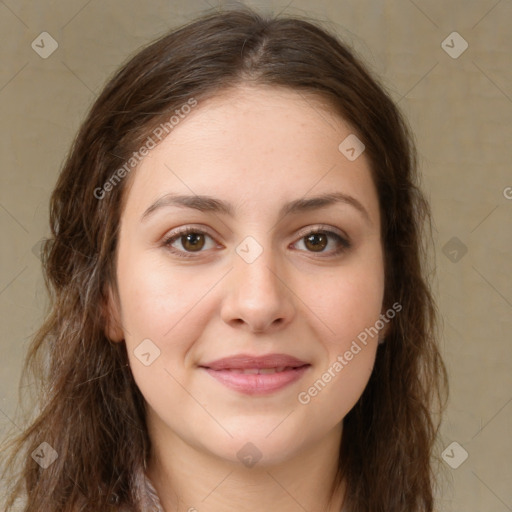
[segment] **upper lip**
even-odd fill
[[[285,367],[299,367],[310,364],[292,356],[285,354],[272,354],[261,356],[254,356],[246,354],[239,354],[237,355],[224,358],[214,361],[199,365],[199,366],[209,368],[214,370],[237,369],[262,369]]]

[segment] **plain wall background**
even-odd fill
[[[448,479],[438,508],[446,512],[471,511],[504,512],[512,510],[512,438],[512,352],[510,346],[512,328],[511,231],[512,205],[512,0],[451,0],[396,0],[382,1],[288,0],[284,2],[245,2],[258,10],[312,16],[337,32],[381,79],[408,118],[416,137],[425,192],[431,200],[435,224],[437,277],[434,286],[443,323],[442,351],[450,374],[450,404],[441,428],[441,452],[453,442],[460,444],[448,452],[453,466],[465,449],[469,456],[457,469],[447,466]],[[229,4],[201,1],[70,0],[52,1],[0,0],[0,52],[1,166],[0,223],[2,234],[0,286],[1,326],[0,437],[14,422],[21,365],[30,339],[42,320],[46,301],[37,243],[48,234],[48,201],[59,171],[72,140],[86,112],[108,78],[129,55],[158,36],[212,8],[219,8]],[[56,51],[44,60],[30,46],[42,32],[47,32],[59,43]],[[449,55],[440,45],[455,30],[469,45],[457,59]],[[455,51],[462,48],[460,40],[446,42]]]

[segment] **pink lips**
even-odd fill
[[[245,354],[221,359],[201,365],[210,375],[227,387],[246,394],[268,394],[281,389],[301,378],[311,365],[287,354],[272,354],[264,356],[253,356]]]

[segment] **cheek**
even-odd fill
[[[125,258],[118,266],[118,280],[121,299],[125,339],[131,370],[136,383],[148,403],[154,410],[166,411],[172,403],[172,410],[185,410],[191,398],[184,390],[189,387],[189,372],[187,355],[205,328],[205,323],[213,312],[205,310],[212,305],[206,300],[201,300],[207,290],[213,287],[219,276],[192,276],[192,269],[172,271],[161,262],[137,257],[135,250],[131,256]]]
[[[371,265],[352,266],[338,272],[335,277],[318,279],[314,294],[309,295],[316,314],[322,321],[322,335],[318,336],[324,347],[326,358],[311,380],[307,383],[299,402],[308,408],[311,414],[316,408],[319,414],[328,409],[336,417],[331,417],[331,421],[340,421],[355,404],[363,392],[371,375],[376,356],[378,333],[375,326],[381,314],[384,289],[383,267],[378,263]]]
[[[377,331],[371,329],[379,319],[382,304],[383,284],[377,272],[373,279],[368,279],[368,275],[360,279],[353,274],[345,280],[339,278],[336,285],[325,286],[324,293],[315,295],[312,299],[320,305],[317,314],[322,320],[322,334],[317,337],[323,345],[325,357],[310,380],[305,382],[298,399],[309,418],[317,418],[312,422],[336,424],[352,409],[364,391],[372,372],[378,345],[377,340]]]
[[[184,267],[173,269],[160,254],[150,255],[138,254],[134,250],[131,255],[124,258],[118,265],[118,279],[122,303],[122,308],[126,327],[131,333],[146,336],[150,333],[160,339],[187,324],[189,328],[193,326],[187,319],[208,289],[212,288],[219,277],[215,275],[198,274],[192,267],[188,268]]]
[[[161,260],[157,261],[148,257],[139,259],[134,250],[130,256],[125,257],[118,265],[118,277],[126,344],[134,376],[147,380],[149,376],[145,368],[137,358],[138,348],[144,340],[150,352],[158,355],[150,365],[152,375],[160,374],[166,369],[178,378],[186,374],[187,354],[194,343],[201,335],[206,323],[213,312],[206,309],[213,307],[205,293],[214,286],[218,279],[217,275],[198,275],[191,267],[170,271]],[[126,250],[124,254],[131,254]]]
[[[384,291],[383,269],[379,263],[372,266],[352,266],[338,271],[336,275],[328,276],[321,276],[315,283],[314,293],[309,294],[311,304],[319,318],[321,318],[326,327],[324,339],[328,348],[339,350],[344,350],[359,334],[375,324],[381,314]]]

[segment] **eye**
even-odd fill
[[[171,252],[180,257],[193,257],[193,253],[202,252],[202,250],[205,246],[206,242],[206,238],[213,239],[208,233],[200,229],[192,227],[189,227],[176,231],[164,240],[163,244],[171,250]],[[183,250],[174,248],[176,241],[180,243]],[[216,247],[213,243],[209,248]]]
[[[350,242],[345,238],[339,234],[331,230],[325,229],[317,229],[305,233],[296,243],[303,242],[304,247],[306,247],[307,252],[320,253],[326,253],[327,256],[335,256],[345,251],[351,247]],[[330,245],[336,245],[331,251],[324,251],[325,248]],[[330,240],[335,240],[334,244],[330,244]]]

